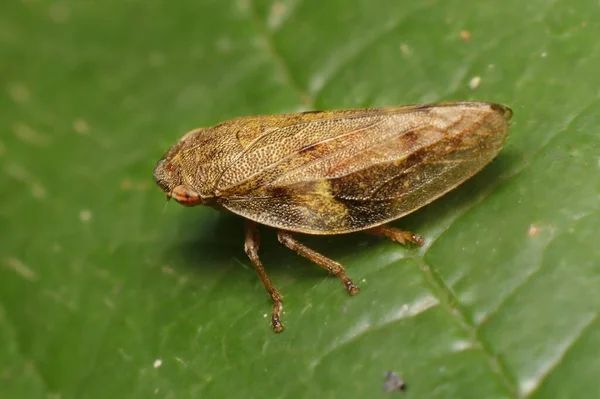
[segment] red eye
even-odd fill
[[[174,168],[172,163],[168,163],[170,164],[167,164],[167,170],[172,171],[173,169]]]

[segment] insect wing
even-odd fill
[[[423,206],[449,191],[476,173],[497,155],[506,136],[511,112],[508,108],[488,103],[453,103],[438,105],[370,109],[337,115],[335,111],[311,115],[312,119],[277,129],[270,129],[250,140],[237,158],[223,173],[218,183],[218,201],[225,208],[259,223],[286,230],[315,234],[337,234],[366,229],[403,216]]]

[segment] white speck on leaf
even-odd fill
[[[529,237],[533,237],[538,235],[542,229],[541,228],[541,227],[531,224],[528,229],[528,231],[527,233]]]
[[[89,131],[89,126],[85,120],[81,119],[78,119],[73,122],[73,129],[79,134],[84,135],[82,134],[87,134]]]
[[[411,53],[411,50],[408,44],[402,43],[400,46],[400,48],[401,52],[405,55],[407,55]]]
[[[160,367],[161,367],[162,363],[162,359],[156,359],[153,364],[153,367],[156,369]]]
[[[398,308],[391,309],[387,314],[383,316],[384,323],[386,324],[408,317],[413,317],[439,304],[439,300],[432,296],[424,296],[417,299],[411,304],[404,304]]]
[[[288,9],[286,5],[285,5],[280,2],[275,2],[271,7],[270,12],[267,23],[268,27],[272,30],[276,30],[281,25],[288,13]]]
[[[475,89],[480,85],[481,81],[481,77],[479,76],[474,76],[469,82],[469,88],[473,90]]]
[[[85,209],[80,211],[79,216],[80,220],[85,223],[90,221],[92,218],[92,212],[89,210]]]
[[[463,351],[469,349],[473,347],[473,345],[471,342],[464,340],[456,340],[451,343],[451,348],[454,352],[458,352]]]
[[[30,281],[34,281],[38,279],[37,274],[20,260],[11,256],[10,258],[5,259],[3,263],[7,266],[6,267],[12,270],[25,279]]]
[[[548,53],[544,51],[544,52],[541,53],[541,57],[544,58],[546,58],[548,54]]]

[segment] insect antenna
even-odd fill
[[[164,213],[168,204],[172,197],[173,188],[166,196],[166,200],[163,209],[163,213]]]

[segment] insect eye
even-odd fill
[[[167,168],[168,171],[173,171],[174,167],[175,166],[171,163],[168,163],[166,168]]]

